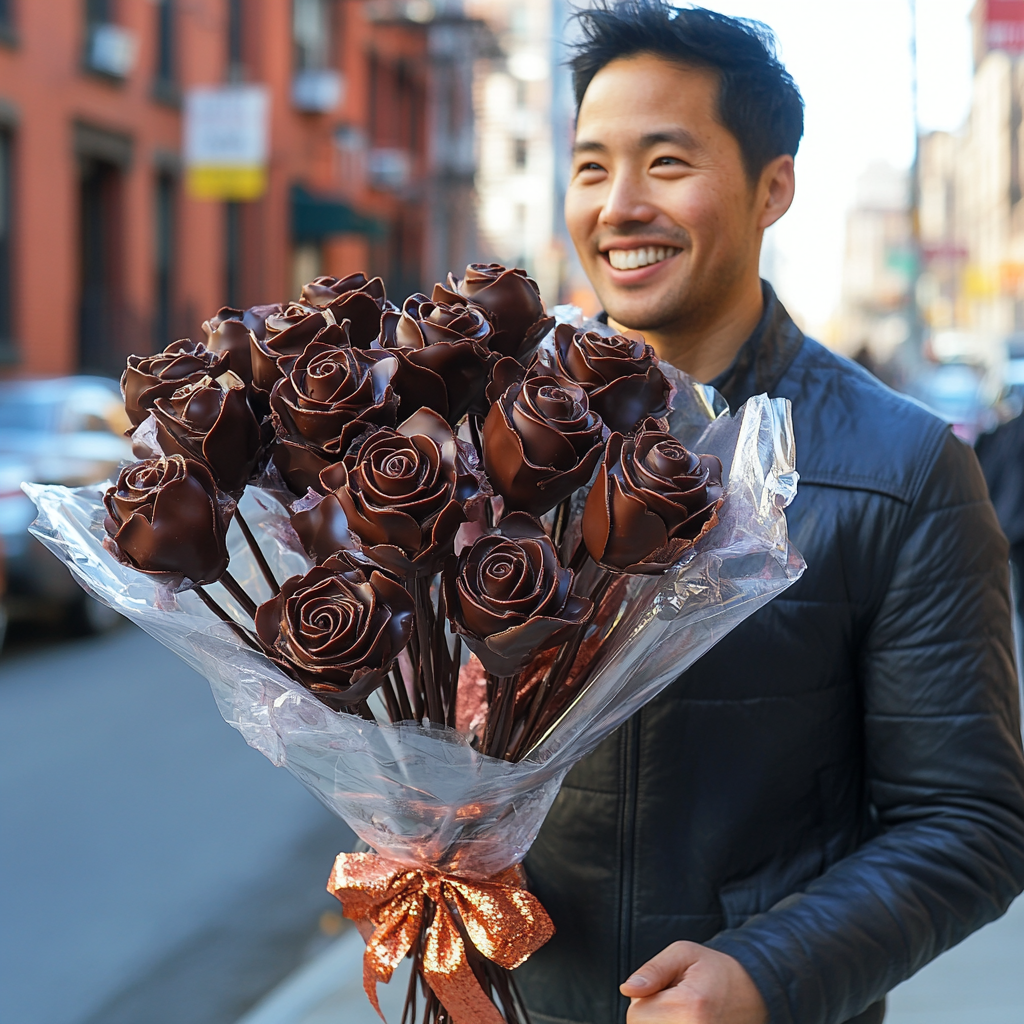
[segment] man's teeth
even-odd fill
[[[609,261],[613,268],[623,270],[644,267],[664,260],[678,254],[681,250],[677,248],[650,246],[636,249],[612,249],[608,251]]]

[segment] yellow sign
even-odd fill
[[[204,199],[234,201],[249,201],[257,199],[265,193],[267,185],[267,172],[264,166],[205,166],[199,165],[187,168],[186,184],[189,194],[195,198]]]

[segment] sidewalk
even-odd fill
[[[1020,1024],[1024,1019],[1024,896],[1013,905],[1007,915],[941,957],[891,993],[885,1024]],[[321,955],[299,970],[236,1024],[380,1024],[362,990],[362,939],[352,928]],[[378,987],[381,1007],[390,1024],[398,1024],[407,983],[409,961],[405,961],[390,985]]]

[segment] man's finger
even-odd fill
[[[699,957],[702,948],[699,944],[680,941],[668,946],[636,971],[620,986],[620,992],[627,997],[634,998],[649,996],[675,984],[681,980],[685,972]]]

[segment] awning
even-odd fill
[[[345,203],[333,197],[313,194],[297,183],[291,190],[292,235],[295,242],[316,242],[333,235],[344,234],[360,234],[377,238],[384,237],[387,232],[386,225],[378,219],[359,213]]]

